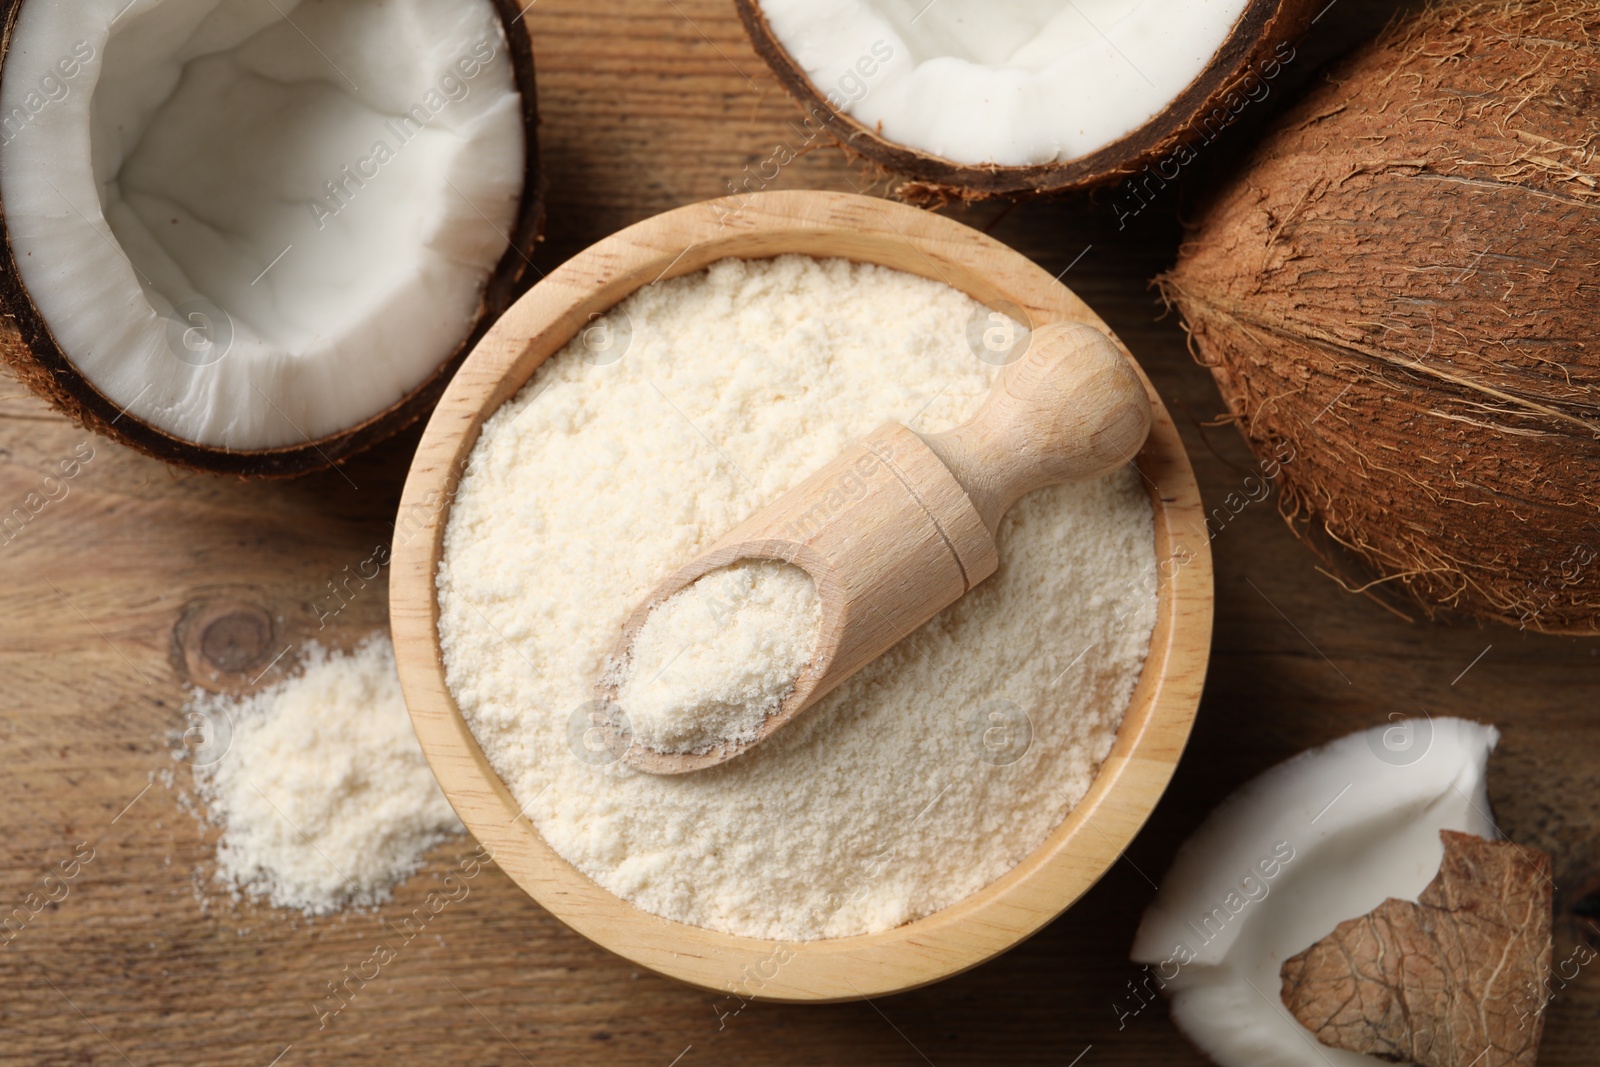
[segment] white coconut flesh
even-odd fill
[[[21,281],[69,361],[103,394],[128,414],[185,441],[240,451],[296,445],[353,427],[396,403],[431,374],[473,329],[485,282],[507,247],[525,178],[522,115],[502,24],[488,0],[25,0],[0,75],[0,197]]]
[[[1033,165],[1072,160],[1100,149],[1144,125],[1194,82],[1218,51],[1247,5],[1243,0],[793,0],[759,0],[773,37],[829,103],[892,142],[960,164]]]
[[[1223,1067],[1371,1067],[1384,1061],[1323,1045],[1290,1014],[1280,998],[1282,963],[1332,933],[1339,922],[1366,914],[1389,897],[1414,901],[1436,874],[1444,852],[1439,833],[1445,828],[1495,839],[1485,784],[1486,762],[1499,737],[1495,728],[1454,718],[1416,720],[1350,735],[1276,766],[1242,787],[1215,810],[1181,848],[1138,930],[1131,956],[1151,968],[1150,990],[1164,984],[1173,1020],[1202,1051]]]

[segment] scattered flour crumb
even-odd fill
[[[328,914],[346,905],[365,906],[388,900],[391,888],[420,867],[425,851],[462,828],[424,760],[404,704],[390,640],[378,634],[347,655],[308,645],[299,675],[240,700],[198,692],[184,709],[207,718],[217,730],[231,728],[231,740],[220,759],[194,768],[196,790],[208,808],[209,820],[224,830],[217,851],[217,879],[237,891],[313,915]]]
[[[783,562],[751,559],[711,571],[653,608],[638,630],[620,674],[616,700],[628,718],[634,742],[664,753],[703,753],[726,742],[754,741],[765,719],[776,711],[813,655],[820,624],[821,604],[813,579],[803,568]]]

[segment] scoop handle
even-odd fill
[[[1151,423],[1151,407],[1143,382],[1118,347],[1102,331],[1083,323],[1045,325],[1031,334],[1026,353],[1003,368],[984,403],[969,421],[945,433],[921,436],[962,484],[992,534],[1009,507],[1025,493],[1049,485],[1092,478],[1116,470],[1134,457],[1145,442]]]

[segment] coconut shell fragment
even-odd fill
[[[1330,935],[1285,962],[1281,970],[1283,1004],[1324,1044],[1388,1061],[1434,1067],[1534,1067],[1543,1023],[1541,992],[1547,988],[1551,957],[1552,899],[1549,856],[1538,849],[1443,830],[1445,851],[1438,874],[1414,902],[1388,899],[1367,915],[1341,922]]]
[[[1348,586],[1415,602],[1429,615],[1448,609],[1544,632],[1600,633],[1600,311],[1595,280],[1600,249],[1600,4],[1454,1],[1401,22],[1334,73],[1263,141],[1239,173],[1204,204],[1174,269],[1160,280],[1164,295],[1181,310],[1196,357],[1211,368],[1233,417],[1261,457],[1293,449],[1282,479],[1284,514]]]

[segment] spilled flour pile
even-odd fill
[[[348,905],[371,905],[388,899],[391,888],[420,867],[426,850],[463,829],[428,768],[413,731],[400,690],[392,645],[386,636],[374,636],[347,655],[309,645],[299,675],[238,701],[213,694],[196,695],[185,709],[207,719],[217,731],[232,731],[220,759],[194,767],[196,787],[207,808],[209,820],[224,829],[217,853],[218,879],[235,890],[310,914],[326,914]]]
[[[620,359],[586,360],[581,337],[541,367],[531,383],[487,419],[451,508],[437,580],[440,637],[449,688],[492,765],[549,845],[600,885],[653,914],[722,931],[794,941],[886,930],[956,902],[995,880],[1038,847],[1086,792],[1111,746],[1145,659],[1155,618],[1157,582],[1152,510],[1136,471],[1032,493],[1013,507],[998,529],[999,571],[761,745],[719,767],[676,776],[648,775],[575,742],[625,618],[663,578],[889,418],[930,433],[970,418],[998,372],[967,340],[991,323],[988,310],[947,285],[876,266],[787,255],[773,260],[729,261],[639,290],[603,317],[613,336],[630,338]],[[992,746],[1004,734],[1024,743]]]
[[[744,561],[710,572],[653,608],[636,634],[617,691],[617,702],[628,717],[634,742],[664,753],[703,753],[725,741],[753,741],[765,719],[777,710],[812,656],[822,612],[814,581],[801,567],[773,561]]]

